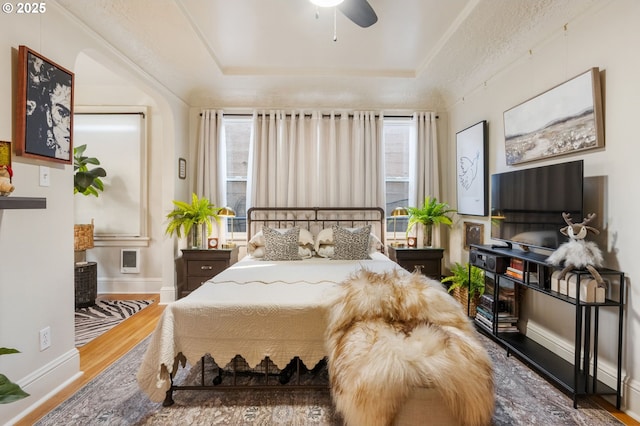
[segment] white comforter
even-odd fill
[[[353,272],[363,268],[377,272],[401,268],[382,254],[374,253],[371,260],[341,261],[314,258],[301,261],[285,262],[268,262],[246,258],[219,274],[186,297],[168,305],[155,330],[137,375],[140,386],[154,401],[162,401],[170,385],[169,372],[176,370],[180,353],[192,365],[208,352],[219,364],[224,365],[239,353],[253,367],[267,356],[281,369],[296,355],[308,366],[313,366],[326,355],[324,340],[327,323],[329,292]]]

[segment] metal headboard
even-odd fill
[[[377,207],[251,207],[247,212],[247,241],[264,226],[281,228],[292,227],[297,225],[307,229],[315,235],[321,230],[335,224],[347,227],[355,227],[364,226],[368,224],[372,224],[372,233],[378,237],[382,243],[382,248],[385,248],[385,227],[386,219],[384,209]]]

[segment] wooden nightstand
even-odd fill
[[[442,270],[441,263],[442,263],[444,248],[401,248],[389,246],[387,247],[389,258],[394,261],[407,270],[412,272],[418,267],[424,275],[440,281],[442,277]]]
[[[183,281],[178,290],[178,298],[182,298],[199,287],[206,281],[224,270],[238,261],[238,247],[231,249],[213,249],[209,250],[187,249],[182,249],[183,269]]]

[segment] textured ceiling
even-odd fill
[[[190,105],[213,107],[283,107],[377,108],[392,109],[419,108],[442,109],[486,80],[581,14],[598,0],[368,0],[379,16],[378,22],[369,28],[359,28],[338,11],[335,20],[338,41],[334,41],[334,9],[320,9],[316,20],[316,7],[306,0],[58,0],[60,5],[170,91]]]

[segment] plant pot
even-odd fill
[[[433,247],[433,224],[425,224],[423,227],[423,243],[424,247],[430,248]]]
[[[453,290],[452,294],[457,301],[462,305],[465,312],[467,312],[468,316],[475,319],[476,313],[476,308],[479,302],[479,296],[475,296],[469,300],[468,293],[468,288],[458,287]]]
[[[191,249],[207,249],[207,238],[208,234],[207,230],[207,226],[206,222],[205,223],[193,225],[189,233],[188,238],[188,247]]]

